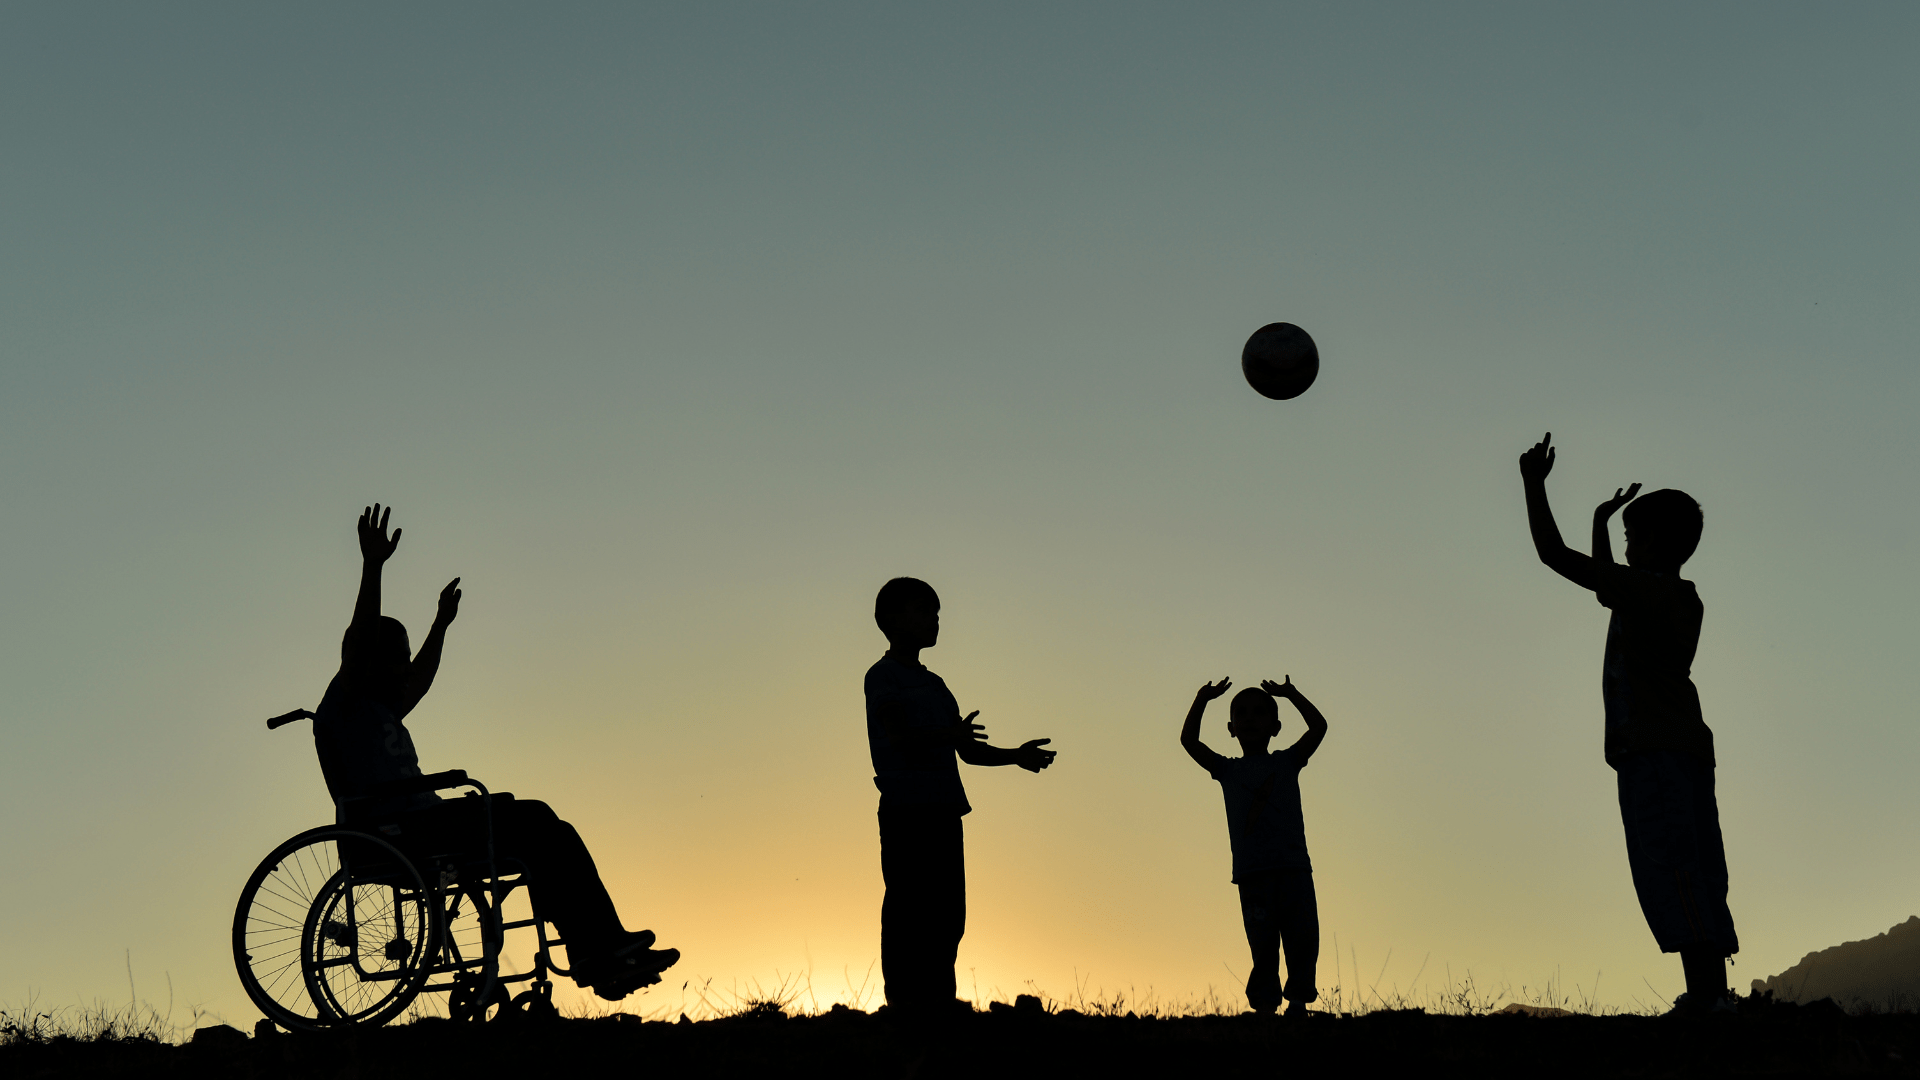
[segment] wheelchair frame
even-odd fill
[[[241,893],[232,925],[232,947],[238,975],[250,999],[274,1024],[294,1031],[383,1024],[400,1015],[422,995],[447,993],[447,1016],[472,1021],[520,1015],[553,1015],[551,973],[570,974],[551,957],[552,947],[562,945],[535,909],[524,919],[502,920],[503,906],[514,890],[531,884],[527,868],[516,860],[499,860],[494,852],[491,792],[460,769],[385,784],[336,804],[336,824],[303,831],[278,845],[253,871]],[[398,834],[397,826],[356,822],[350,803],[465,787],[483,806],[484,848],[410,857],[386,837]],[[507,931],[533,929],[537,944],[531,971],[502,975],[498,966]],[[273,729],[313,714],[298,710],[267,722]]]

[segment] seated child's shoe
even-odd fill
[[[650,949],[656,938],[650,930],[626,934],[613,949],[598,959],[581,964],[575,971],[575,982],[584,988],[590,988],[604,1000],[618,1001],[636,990],[660,982],[659,973],[679,961],[680,953],[673,949],[658,950]]]

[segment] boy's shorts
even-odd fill
[[[1738,939],[1727,903],[1728,874],[1714,791],[1714,766],[1695,757],[1672,751],[1650,751],[1623,756],[1616,763],[1618,794],[1633,881],[1644,916],[1663,953],[1707,949],[1724,957],[1738,952]]]

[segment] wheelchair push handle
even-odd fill
[[[304,709],[297,709],[290,712],[270,718],[266,722],[266,726],[270,731],[302,719],[314,719],[316,714]]]

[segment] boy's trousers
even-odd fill
[[[966,917],[963,829],[961,816],[947,808],[883,808],[878,812],[885,893],[881,916],[881,962],[887,1002],[898,1012],[928,1012],[951,1009],[956,995],[954,967]]]
[[[1250,1006],[1257,1012],[1267,1012],[1277,1007],[1282,999],[1303,1004],[1317,1000],[1315,980],[1320,935],[1313,878],[1309,869],[1243,875],[1239,887],[1244,926],[1253,961],[1246,991]],[[1278,972],[1279,956],[1284,948],[1287,976],[1284,994]]]
[[[1645,918],[1662,951],[1709,950],[1723,958],[1738,952],[1738,940],[1727,902],[1728,874],[1714,791],[1714,766],[1690,755],[1669,751],[1652,751],[1625,755],[1616,762],[1618,793],[1632,878]]]

